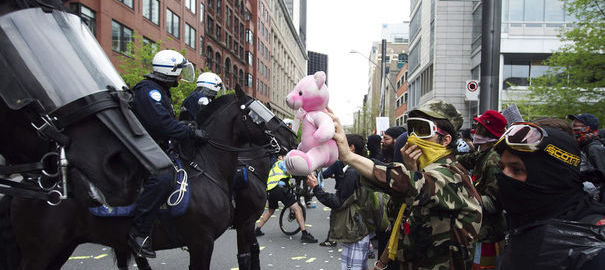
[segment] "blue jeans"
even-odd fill
[[[152,231],[154,220],[159,209],[166,201],[174,186],[174,179],[173,181],[174,174],[172,172],[155,176],[150,176],[143,184],[143,190],[136,202],[136,206],[134,214],[134,228],[138,236],[150,236]]]

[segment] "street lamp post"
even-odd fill
[[[369,57],[360,52],[351,49],[350,53],[358,54],[364,57],[365,58],[372,64],[376,67],[380,67],[382,72],[381,76],[380,107],[380,116],[385,116],[385,98],[386,94],[385,85],[385,78],[387,82],[388,81],[392,88],[395,94],[395,98],[397,98],[396,95],[397,89],[394,84],[386,74],[386,58],[383,56],[382,63],[384,65],[380,65],[375,62]],[[383,51],[383,55],[386,54]]]

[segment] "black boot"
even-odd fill
[[[242,270],[250,270],[251,268],[251,254],[249,253],[244,253],[242,254],[238,254],[237,256],[239,269]]]
[[[128,243],[132,250],[137,256],[151,258],[155,258],[156,254],[152,247],[152,243],[151,236],[140,236],[135,233],[132,230],[129,235]]]
[[[257,227],[255,230],[255,236],[263,236],[264,234],[261,230],[261,229]]]
[[[260,264],[260,259],[259,255],[260,253],[260,249],[258,243],[259,242],[256,242],[252,244],[251,249],[251,270],[259,270],[261,269]]]
[[[301,242],[306,243],[317,243],[318,241],[317,239],[313,237],[310,233],[305,230],[303,232],[302,230]]]

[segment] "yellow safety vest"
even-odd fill
[[[268,191],[272,189],[276,186],[277,186],[279,181],[282,179],[287,178],[290,176],[278,166],[279,162],[284,162],[279,160],[275,162],[270,171],[267,180],[267,186],[266,190]]]

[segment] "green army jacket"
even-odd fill
[[[453,154],[440,159],[426,167],[421,171],[409,171],[402,163],[382,164],[375,163],[374,168],[374,174],[375,178],[386,182],[387,184],[378,183],[365,179],[362,183],[370,185],[375,188],[381,188],[389,194],[394,201],[405,202],[407,206],[401,228],[395,228],[401,230],[397,254],[397,259],[404,264],[408,263],[423,269],[457,269],[456,265],[463,265],[471,260],[471,247],[477,240],[482,218],[481,199],[471,182],[470,178],[465,168],[455,160]],[[409,235],[405,232],[409,225]]]
[[[504,239],[504,235],[506,228],[506,222],[501,208],[497,202],[498,190],[496,175],[501,172],[498,164],[500,160],[497,152],[493,148],[488,150],[480,152],[476,152],[458,156],[457,159],[462,165],[468,169],[472,169],[472,178],[477,191],[481,195],[483,206],[483,217],[482,226],[479,235],[479,241],[493,243]]]

